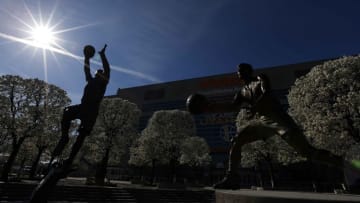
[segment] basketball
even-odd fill
[[[192,94],[187,98],[186,102],[186,106],[188,111],[193,114],[198,114],[203,113],[209,104],[208,100],[207,100],[206,96],[205,96],[201,94],[195,93],[196,94]]]
[[[89,57],[90,58],[94,56],[95,52],[95,48],[91,45],[86,45],[83,50],[84,55],[85,57]]]

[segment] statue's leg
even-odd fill
[[[95,117],[89,117],[87,120],[83,117],[79,119],[82,119],[82,123],[79,128],[79,134],[76,139],[76,140],[71,149],[70,155],[66,161],[62,164],[53,168],[36,188],[33,193],[30,202],[32,203],[43,202],[47,202],[48,195],[50,191],[52,191],[55,186],[60,179],[65,178],[72,169],[71,167],[72,163],[80,149],[85,139],[91,132],[93,126],[96,120],[97,113]],[[69,117],[64,117],[67,118]]]
[[[81,148],[85,139],[89,134],[86,134],[90,132],[80,131],[78,136],[77,137],[75,142],[72,146],[68,159],[65,160],[64,165],[64,170],[68,172],[72,172],[70,171],[74,169],[72,169],[71,166],[77,154]]]
[[[52,154],[52,158],[53,158],[60,155],[68,142],[69,142],[69,137],[68,133],[71,123],[72,120],[79,118],[80,112],[80,105],[73,105],[75,106],[70,106],[65,108],[63,112],[63,115],[61,123],[61,128],[62,134],[60,139]]]
[[[90,135],[97,118],[98,113],[98,109],[91,109],[87,107],[83,107],[80,114],[81,124],[78,129],[79,135],[78,135],[76,140],[71,149],[71,151],[69,155],[68,161],[72,162],[75,157],[80,149],[86,137]]]
[[[91,131],[92,130],[87,129],[84,129],[81,125],[79,128],[79,134],[76,139],[75,143],[72,146],[71,151],[67,160],[67,162],[71,162],[72,163],[80,149],[81,148],[84,141],[86,137],[90,135]]]
[[[343,167],[343,159],[339,156],[337,156],[326,150],[318,149],[314,148],[308,141],[303,133],[303,131],[299,128],[294,120],[287,113],[280,109],[273,108],[266,112],[266,116],[269,122],[267,122],[269,127],[272,126],[274,130],[276,130],[278,135],[279,135],[291,146],[298,152],[309,159],[313,161],[319,162],[325,164],[337,167]]]
[[[298,152],[312,161],[317,162],[331,166],[339,168],[343,168],[343,163],[344,161],[342,157],[334,154],[329,151],[321,149],[318,149],[312,146],[308,141],[303,133],[300,129],[294,128],[296,129],[290,129],[280,136],[284,139],[284,140]]]
[[[241,149],[243,145],[262,139],[266,139],[272,136],[276,135],[276,131],[273,129],[268,127],[260,122],[255,124],[249,125],[238,130],[237,135],[233,139],[231,148],[229,154],[229,161],[228,170],[226,175],[223,180],[218,183],[214,185],[214,188],[221,189],[235,189],[240,188],[241,184],[240,178],[237,172],[239,164],[241,160]]]
[[[52,157],[49,164],[49,170],[47,174],[37,187],[34,190],[32,194],[30,199],[30,203],[39,203],[37,202],[43,203],[47,202],[48,197],[49,193],[53,190],[58,181],[62,178],[66,177],[68,168],[61,163],[57,163],[52,165],[52,163],[55,157],[60,155],[65,147],[69,140],[68,135],[68,131],[70,127],[71,121],[77,118],[79,114],[80,110],[79,104],[74,106],[70,106],[65,108],[63,112],[63,115],[61,123],[62,130],[62,134],[60,139],[52,154]]]
[[[82,133],[80,133],[77,137],[77,138],[71,150],[71,153],[68,159],[64,161],[64,163],[58,165],[56,164],[52,168],[46,176],[35,189],[32,194],[30,201],[30,203],[39,203],[37,202],[43,203],[47,202],[48,197],[49,193],[53,190],[57,183],[60,179],[65,178],[72,169],[71,168],[72,163],[75,157],[82,145],[86,137],[86,134]]]

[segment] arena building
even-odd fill
[[[155,111],[177,109],[186,110],[186,100],[189,95],[195,93],[200,93],[206,95],[210,101],[216,102],[231,101],[241,85],[236,72],[231,73],[191,79],[182,80],[156,84],[129,88],[119,89],[117,93],[114,97],[119,97],[130,101],[137,104],[142,111],[142,115],[140,123],[140,130],[145,128],[148,120]],[[234,121],[238,112],[228,113],[204,114],[194,116],[197,130],[197,135],[204,138],[210,147],[213,163],[216,168],[223,168],[226,161],[231,137],[235,135],[236,130]],[[284,108],[288,108],[287,97],[289,89],[294,83],[297,78],[309,72],[311,68],[322,63],[327,60],[314,61],[302,63],[255,69],[255,75],[262,73],[267,75],[270,79],[272,90],[272,94],[276,96],[284,106]]]

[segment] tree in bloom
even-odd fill
[[[86,160],[95,160],[96,164],[95,180],[96,184],[103,185],[109,161],[112,163],[117,163],[128,158],[129,156],[129,148],[137,137],[139,120],[141,112],[137,105],[121,98],[106,98],[101,102],[98,118],[92,134],[85,143],[83,156]]]
[[[48,124],[55,122],[55,124],[58,120],[53,120],[51,115],[55,112],[55,117],[58,116],[60,117],[59,110],[70,103],[70,99],[67,97],[66,92],[58,87],[37,79],[24,79],[19,76],[5,75],[0,77],[0,97],[1,101],[0,112],[0,126],[2,131],[6,133],[7,141],[10,145],[10,155],[3,167],[1,179],[7,181],[9,173],[20,149],[25,140],[40,135],[47,134],[47,136],[45,139],[51,139],[51,136],[56,136],[56,134],[48,134],[47,133],[45,129],[50,128]]]
[[[209,147],[207,143],[204,138],[199,137],[195,136],[196,137],[190,137],[186,138],[180,147],[180,155],[181,153],[179,160],[180,164],[188,165],[194,167],[200,167],[208,165],[211,161],[211,157],[209,153],[210,151]]]
[[[140,166],[149,165],[154,169],[156,163],[163,164],[167,164],[171,166],[173,178],[175,175],[176,166],[180,163],[201,162],[201,160],[195,160],[195,157],[190,157],[184,153],[188,153],[186,142],[191,145],[190,142],[202,142],[195,139],[189,139],[196,135],[196,131],[194,119],[190,113],[186,111],[174,110],[162,110],[154,113],[150,119],[146,128],[141,133],[141,135],[131,150],[131,155],[129,163]],[[207,159],[207,156],[198,154],[200,159]],[[201,151],[206,152],[206,149]]]
[[[46,89],[46,94],[42,96],[42,92],[37,92],[37,95],[32,95],[39,101],[44,99],[43,105],[39,106],[39,109],[41,113],[41,126],[35,132],[35,136],[31,140],[34,145],[36,149],[35,157],[33,161],[32,166],[30,170],[30,178],[35,177],[36,173],[39,163],[41,156],[46,152],[50,153],[52,149],[57,143],[58,140],[61,135],[61,120],[63,109],[67,104],[69,106],[70,100],[67,96],[65,91],[54,85],[50,84],[44,84]],[[37,82],[36,80],[33,80],[33,84]]]
[[[316,66],[306,75],[296,80],[295,85],[291,87],[288,97],[290,107],[289,112],[303,129],[305,134],[313,145],[319,148],[326,149],[338,155],[344,156],[348,159],[360,159],[360,149],[359,145],[360,141],[360,56],[351,56],[325,62],[324,64]]]

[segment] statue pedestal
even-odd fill
[[[242,189],[238,190],[215,190],[216,199],[216,203],[289,203],[287,202],[294,203],[319,203],[323,202],[330,203],[359,202],[360,202],[360,195],[344,194],[317,193],[305,192],[274,191],[253,190]]]

